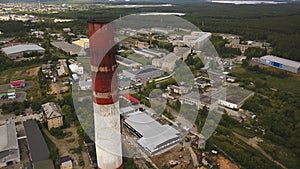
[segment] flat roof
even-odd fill
[[[133,113],[128,114],[128,118],[124,121],[133,128],[139,133],[140,133],[143,137],[138,140],[138,143],[144,148],[150,151],[151,152],[156,151],[154,150],[170,140],[176,139],[180,137],[179,136],[180,132],[168,125],[163,125],[158,122],[149,115],[144,112],[138,111]]]
[[[138,75],[144,74],[152,71],[161,71],[161,70],[151,65],[147,65],[145,66],[140,69],[131,69],[125,70],[133,74]]]
[[[30,51],[45,51],[45,49],[35,44],[18,44],[20,45],[11,46],[2,48],[2,51],[7,55],[23,52]]]
[[[50,154],[46,143],[40,130],[37,124],[34,120],[29,120],[24,122],[24,126],[26,134],[29,147],[29,151],[31,155],[31,159],[33,163],[39,162],[41,161],[48,160]]]
[[[52,161],[53,160],[45,160],[43,161],[37,162],[32,165],[34,165],[34,169],[54,169],[54,165]]]
[[[123,57],[119,55],[116,55],[116,57],[117,61],[118,61],[125,64],[130,65],[143,65],[139,63],[129,59]]]
[[[62,50],[67,53],[78,54],[83,50],[83,48],[77,45],[68,43],[69,42],[62,41],[59,41],[55,42],[51,42],[51,46],[52,44],[53,46]]]
[[[268,60],[270,61],[279,63],[293,67],[298,68],[296,69],[300,68],[300,62],[295,61],[279,57],[271,55],[267,55],[260,58],[263,59]]]

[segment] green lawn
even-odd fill
[[[300,78],[290,76],[285,78],[279,78],[274,76],[263,74],[259,74],[253,71],[250,71],[240,67],[241,68],[237,68],[231,71],[230,74],[239,78],[240,79],[246,79],[250,81],[254,82],[258,80],[262,80],[266,83],[269,88],[274,88],[281,91],[286,91],[294,93],[298,95],[300,95],[300,90],[299,86],[300,82]]]

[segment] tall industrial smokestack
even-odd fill
[[[88,22],[88,31],[89,39],[91,68],[92,72],[93,90],[93,106],[94,112],[95,134],[95,140],[98,169],[123,169],[122,158],[122,148],[121,143],[120,122],[119,108],[118,95],[118,86],[117,77],[115,74],[117,67],[116,56],[116,47],[114,41],[114,35],[113,24],[107,22],[107,21],[92,20]]]

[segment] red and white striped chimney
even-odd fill
[[[114,35],[113,24],[105,21],[93,20],[88,22],[88,29],[90,52],[90,58],[92,74],[93,88],[93,106],[94,112],[95,134],[95,140],[98,169],[123,169],[122,158],[122,150],[120,126],[119,104],[118,99],[118,86],[117,77],[115,74],[117,67],[116,56],[116,48],[114,40]]]

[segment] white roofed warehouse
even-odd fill
[[[285,70],[291,72],[295,73],[299,73],[300,71],[300,62],[294,61],[287,59],[282,58],[275,56],[270,55],[266,55],[258,59],[256,59],[256,61],[262,64],[263,64],[277,68]]]
[[[28,54],[32,53],[43,54],[45,53],[45,49],[35,44],[21,44],[12,46],[4,47],[1,50],[5,55],[11,59],[15,59],[22,58],[24,54]]]
[[[180,132],[168,125],[163,125],[158,122],[153,118],[144,112],[138,111],[133,113],[127,114],[127,117],[124,122],[124,125],[131,130],[131,132],[135,134],[135,135],[140,138],[136,141],[148,154],[152,155],[169,147],[173,145],[174,145],[180,141]]]
[[[14,123],[8,123],[10,124],[5,124],[0,126],[0,168],[3,167],[7,166],[7,163],[11,162],[16,163],[20,162],[20,153],[18,144],[17,137],[16,127]]]

